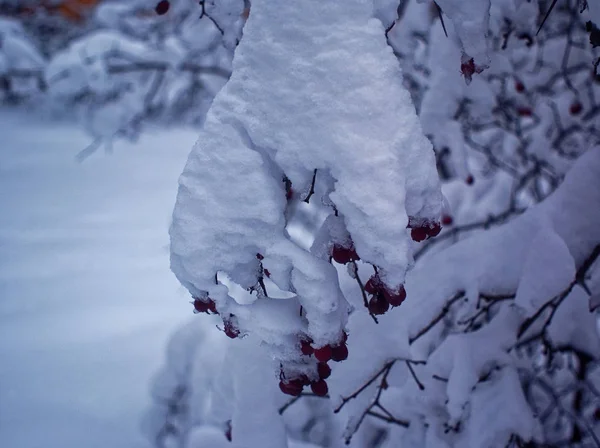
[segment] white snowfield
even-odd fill
[[[76,126],[36,122],[33,117],[9,115],[3,111],[0,115],[0,399],[0,448],[146,448],[150,445],[139,429],[141,416],[150,403],[148,381],[163,360],[166,340],[172,331],[191,315],[186,292],[177,283],[168,266],[168,227],[179,173],[197,133],[192,131],[169,131],[145,135],[138,144],[117,143],[113,156],[95,155],[82,164],[75,163],[74,155],[90,141]]]

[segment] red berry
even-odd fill
[[[367,293],[371,294],[375,294],[377,293],[381,290],[382,286],[381,280],[377,274],[374,274],[366,283],[364,288]]]
[[[215,302],[212,300],[210,300],[209,305],[209,311],[214,314],[218,314],[218,311],[217,311]]]
[[[468,175],[466,179],[465,180],[466,184],[469,185],[473,185],[474,181],[474,177],[472,175]]]
[[[460,70],[461,73],[464,77],[468,84],[469,83],[471,82],[472,76],[475,72],[476,70],[474,60],[473,58],[461,63]]]
[[[374,315],[382,315],[389,310],[389,304],[383,296],[378,294],[374,296],[369,300],[368,305],[369,312]]]
[[[264,256],[262,254],[258,253],[257,252],[256,257],[259,260],[263,260],[264,258]]]
[[[445,226],[449,226],[453,224],[453,217],[449,215],[443,215],[442,218],[442,224]]]
[[[322,347],[314,350],[314,355],[317,360],[321,362],[326,362],[330,360],[332,355],[332,351],[330,345],[326,345]]]
[[[578,115],[583,109],[583,107],[581,103],[580,102],[576,102],[572,104],[571,105],[569,110],[572,115]]]
[[[434,237],[438,235],[441,231],[441,227],[439,223],[434,223],[432,227],[428,227],[427,229],[427,233],[429,237]]]
[[[525,87],[523,83],[519,81],[516,81],[515,84],[515,90],[520,93],[524,91],[525,89]]]
[[[517,112],[520,116],[524,117],[528,117],[532,116],[532,109],[528,107],[519,107],[517,108]]]
[[[317,368],[318,374],[320,379],[328,379],[331,374],[331,369],[326,362],[319,362],[317,366]]]
[[[303,386],[301,382],[297,380],[294,380],[286,382],[282,380],[279,383],[279,387],[282,392],[289,395],[294,396],[299,396],[302,392]]]
[[[322,379],[319,379],[321,380],[312,383],[311,385],[311,389],[314,394],[318,396],[323,397],[327,395],[328,391],[328,387],[326,382]]]
[[[270,278],[271,274],[269,270],[267,269],[263,269],[263,271],[265,275],[266,276]]]
[[[347,346],[344,343],[332,348],[332,354],[331,358],[333,361],[340,362],[346,360],[348,357],[348,350]]]
[[[353,246],[349,248],[344,247],[337,244],[333,246],[332,253],[332,257],[337,263],[342,264],[346,264],[351,261],[355,261],[360,259]]]
[[[162,0],[156,5],[155,10],[155,12],[159,15],[163,15],[167,13],[170,7],[170,2],[167,0]]]
[[[416,242],[420,242],[426,239],[427,237],[427,232],[425,228],[421,227],[416,227],[418,228],[413,228],[411,231],[411,238]]]
[[[194,298],[194,302],[193,303],[195,311],[199,313],[203,313],[208,312],[209,308],[209,302],[206,302],[198,298]]]
[[[313,354],[314,353],[314,349],[313,348],[310,344],[310,342],[306,340],[302,340],[301,343],[301,351],[303,355],[309,356]]]
[[[404,286],[400,286],[399,291],[392,291],[388,289],[384,289],[383,294],[388,303],[393,307],[400,306],[406,298],[406,292]]]
[[[225,321],[224,324],[224,332],[229,338],[234,339],[238,337],[240,333],[239,329],[236,328],[231,321]]]

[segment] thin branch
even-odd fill
[[[445,36],[448,38],[448,34],[447,31],[443,17],[443,13],[441,8],[440,7],[437,2],[434,2],[434,4],[437,10],[438,14]]]
[[[464,291],[459,291],[449,300],[446,303],[440,312],[424,327],[415,334],[415,336],[409,338],[409,344],[413,345],[412,344],[428,332],[447,315],[453,304],[464,297]]]
[[[314,169],[313,175],[309,192],[307,196],[302,202],[309,203],[310,199],[315,192],[315,186],[317,171],[317,169]]]

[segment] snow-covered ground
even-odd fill
[[[197,134],[193,131],[169,130],[144,135],[137,144],[117,143],[111,156],[99,152],[80,165],[73,157],[89,143],[89,138],[73,125],[40,122],[29,117],[1,112],[0,117],[0,446],[4,448],[135,448],[148,446],[139,429],[141,415],[149,403],[149,380],[161,363],[166,340],[178,324],[190,318],[191,310],[184,291],[169,270],[168,229],[179,174]]]

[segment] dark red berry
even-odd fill
[[[328,379],[331,374],[331,369],[326,362],[319,362],[317,366],[317,368],[318,374],[320,379]]]
[[[374,274],[366,283],[364,288],[367,293],[371,294],[375,294],[379,292],[382,288],[382,283],[378,275]]]
[[[331,358],[333,361],[340,362],[346,360],[348,357],[348,349],[345,343],[344,343],[332,348],[332,354]]]
[[[302,392],[303,386],[301,382],[297,380],[294,380],[286,382],[282,379],[279,383],[279,387],[282,392],[288,395],[295,396],[299,396]]]
[[[473,58],[461,63],[460,70],[461,73],[464,77],[468,84],[471,81],[472,77],[476,70],[474,60]]]
[[[209,302],[206,302],[198,298],[194,298],[194,302],[193,303],[195,311],[199,313],[204,313],[208,312],[209,308]]]
[[[525,87],[523,83],[519,81],[518,81],[516,82],[515,83],[515,90],[520,93],[524,91],[525,89]]]
[[[159,15],[163,15],[167,13],[170,7],[170,2],[167,0],[162,0],[156,5],[155,10],[155,12]]]
[[[326,382],[322,379],[320,380],[312,383],[311,385],[311,389],[314,394],[318,396],[323,397],[327,395],[328,391],[328,387]]]
[[[426,228],[420,227],[415,228],[411,229],[411,237],[415,242],[419,242],[424,241],[427,237],[427,232]]]
[[[317,360],[321,362],[326,362],[330,360],[332,355],[332,351],[330,346],[329,345],[325,345],[324,347],[318,348],[314,350],[314,355]]]
[[[453,217],[449,215],[443,215],[442,218],[442,224],[445,226],[449,226],[453,224]]]
[[[432,226],[427,228],[427,233],[429,237],[434,237],[438,235],[441,231],[441,227],[439,223],[435,222]]]
[[[218,314],[218,311],[217,311],[215,302],[211,299],[209,299],[208,306],[208,311],[212,313],[213,314]]]
[[[309,341],[303,340],[301,342],[301,351],[303,355],[309,356],[313,354],[314,352],[314,350]]]
[[[518,107],[517,110],[518,115],[522,116],[523,117],[531,117],[533,113],[531,108],[527,107]]]
[[[583,107],[581,103],[580,102],[576,102],[572,104],[571,105],[569,110],[572,115],[578,115],[583,109]]]
[[[264,258],[264,256],[262,254],[258,253],[257,252],[256,257],[259,260],[263,260]]]
[[[388,303],[393,307],[400,306],[406,298],[406,292],[404,286],[400,286],[399,291],[392,291],[388,289],[384,289],[383,294]]]
[[[474,181],[474,177],[472,175],[468,175],[466,179],[465,180],[466,184],[469,185],[473,185]]]
[[[374,315],[382,315],[389,310],[389,304],[383,296],[378,294],[374,296],[369,300],[368,305],[369,312]]]
[[[265,275],[266,276],[270,278],[271,274],[269,270],[268,269],[264,269],[263,271]]]
[[[349,248],[337,244],[333,246],[332,253],[332,257],[337,263],[342,264],[346,264],[352,261],[355,261],[360,259],[353,246]]]
[[[234,339],[238,337],[240,333],[239,329],[236,328],[231,321],[225,321],[224,324],[224,332],[229,338]]]

